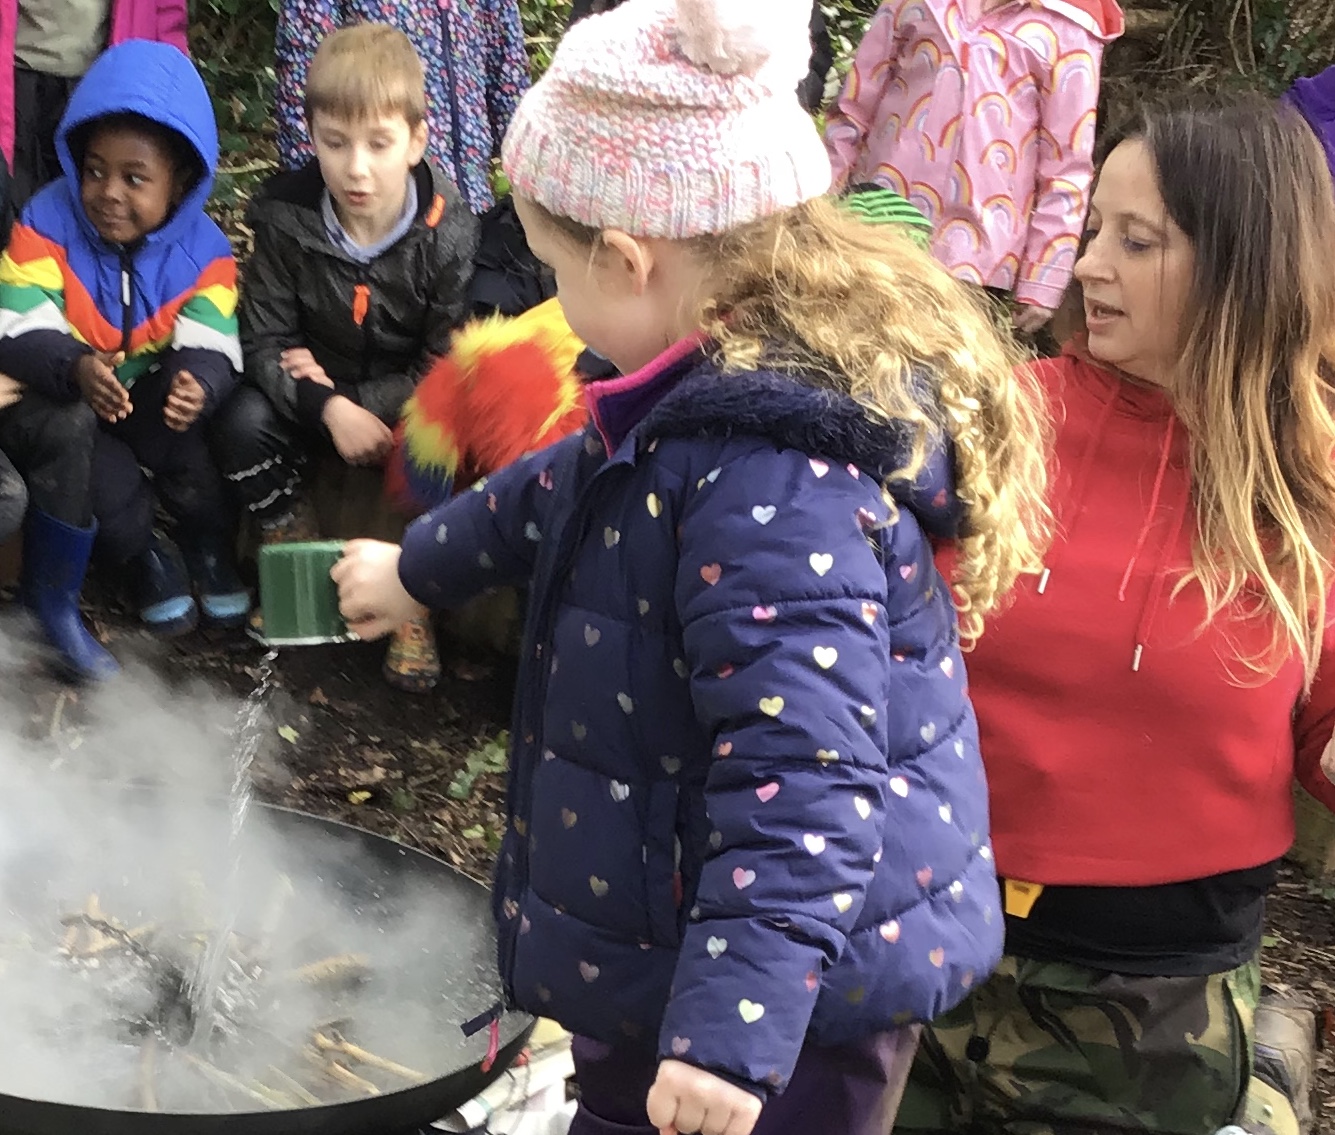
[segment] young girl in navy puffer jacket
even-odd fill
[[[546,76],[522,102],[502,152],[531,248],[553,269],[570,328],[627,376],[589,385],[592,424],[422,518],[399,547],[355,541],[335,570],[345,613],[360,635],[378,635],[424,606],[450,606],[489,586],[531,581],[531,601],[512,733],[509,820],[494,887],[501,969],[512,1001],[573,1029],[582,1102],[572,1132],[876,1133],[888,1131],[921,1022],[959,1001],[999,958],[1002,921],[989,845],[986,794],[950,588],[933,567],[933,541],[959,541],[959,601],[966,634],[1038,554],[1045,458],[1041,406],[981,311],[897,226],[871,227],[827,201],[830,163],[794,92],[808,53],[806,0],[765,4],[763,27],[745,22],[762,6],[712,0],[634,0],[570,29]]]

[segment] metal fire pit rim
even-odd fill
[[[482,1072],[479,1061],[429,1081],[372,1097],[291,1109],[208,1113],[150,1112],[59,1103],[0,1093],[0,1135],[397,1135],[426,1127],[474,1097],[507,1071],[519,1057],[536,1024],[535,1017],[518,1009],[502,1011],[501,1026],[519,1024],[515,1037],[501,1043],[490,1071]],[[424,864],[485,895],[489,888],[440,858],[355,825],[281,805],[256,801],[256,806],[283,822],[356,838],[375,854],[386,858],[391,850],[408,860]]]

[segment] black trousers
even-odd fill
[[[307,430],[281,416],[264,393],[252,386],[241,384],[214,418],[211,429],[214,454],[237,504],[260,522],[276,519],[291,511],[309,459],[333,448],[329,439],[315,431]]]
[[[214,461],[208,445],[205,421],[198,420],[182,433],[169,429],[162,416],[172,376],[160,368],[143,375],[131,388],[132,412],[122,423],[101,423],[94,454],[91,494],[93,512],[99,523],[99,553],[113,563],[123,563],[147,549],[151,539],[155,504],[159,502],[176,526],[176,535],[185,544],[229,539],[235,525],[223,478]]]
[[[14,74],[15,124],[14,165],[12,172],[13,205],[16,213],[36,191],[62,175],[55,144],[56,130],[77,80],[16,67]]]
[[[211,457],[202,421],[181,434],[169,429],[161,417],[171,378],[159,369],[142,376],[131,389],[133,412],[121,423],[100,422],[84,402],[61,403],[31,392],[0,414],[0,447],[27,481],[31,505],[66,523],[85,528],[95,518],[99,526],[97,553],[102,561],[120,566],[147,549],[151,540],[156,502],[160,502],[185,541],[227,537],[232,517],[222,477]]]
[[[27,491],[22,478],[3,452],[0,452],[0,542],[5,541],[19,529],[27,507]]]
[[[86,528],[93,518],[90,494],[93,453],[98,433],[98,421],[92,410],[83,402],[59,402],[29,390],[17,403],[0,411],[0,446],[27,484],[30,505],[67,524]]]

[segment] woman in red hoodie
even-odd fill
[[[1321,148],[1295,111],[1252,102],[1149,113],[1110,151],[1099,176],[1076,278],[1083,291],[1084,330],[1061,357],[1036,364],[1054,406],[1056,467],[1052,500],[1058,531],[1041,576],[1023,584],[970,656],[968,669],[991,790],[993,848],[1003,884],[1008,953],[997,973],[927,1032],[896,1129],[1036,1135],[1141,1132],[1204,1135],[1233,1120],[1260,1118],[1247,1110],[1265,895],[1294,836],[1292,777],[1334,808],[1335,788],[1320,771],[1335,719],[1335,608],[1327,603],[1335,578],[1335,431],[1330,402],[1335,371],[1335,196]],[[1266,1122],[1281,1131],[1282,1097]]]

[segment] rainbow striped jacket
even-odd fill
[[[1093,174],[1093,144],[1103,48],[1123,32],[1124,18],[1115,0],[1013,0],[984,13],[981,0],[883,0],[869,25],[841,93],[827,120],[826,139],[837,187],[873,181],[911,200],[934,224],[933,254],[960,280],[1013,293],[1019,302],[1055,309],[1070,281],[1087,210]]]
[[[88,351],[126,353],[117,375],[127,388],[153,367],[164,366],[191,371],[207,392],[206,414],[231,391],[242,365],[237,323],[237,273],[229,242],[204,211],[218,157],[217,134],[210,98],[192,62],[174,46],[130,40],[103,53],[76,88],[56,136],[64,177],[41,190],[26,206],[0,261],[0,370],[54,398],[72,400],[79,396],[71,365]],[[80,203],[78,166],[71,149],[71,137],[92,120],[120,111],[135,112],[174,129],[190,143],[206,170],[163,226],[132,246],[111,245],[99,236]]]

